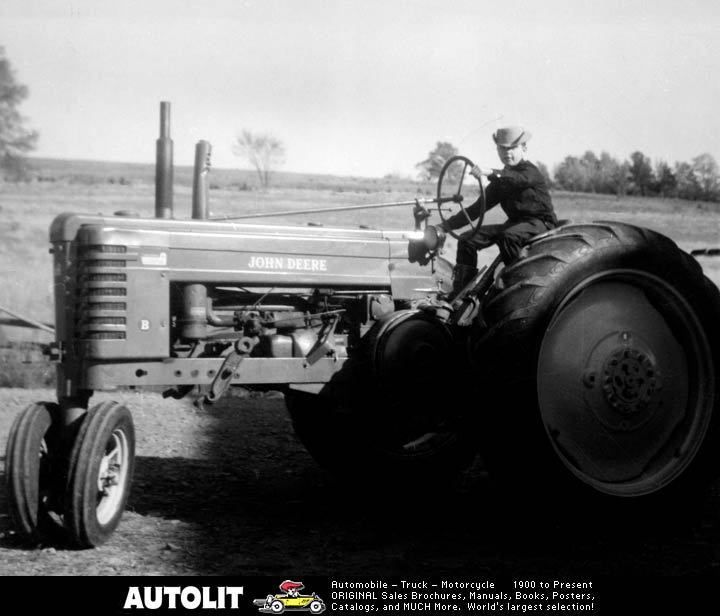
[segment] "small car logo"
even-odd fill
[[[285,580],[279,586],[281,593],[273,595],[271,594],[264,599],[254,599],[253,604],[258,607],[258,612],[265,613],[279,614],[285,611],[308,611],[314,614],[319,614],[325,611],[326,607],[322,599],[315,593],[308,595],[300,594],[300,590],[304,589],[304,583],[289,580]]]

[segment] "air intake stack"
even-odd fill
[[[163,100],[160,104],[160,135],[156,142],[155,199],[155,218],[173,219],[173,142],[170,136],[170,103]]]

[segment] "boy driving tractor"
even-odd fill
[[[527,159],[527,143],[531,136],[529,132],[518,126],[509,126],[497,130],[493,135],[499,157],[505,166],[501,169],[473,167],[469,173],[478,179],[485,175],[489,182],[486,191],[486,211],[499,203],[509,219],[501,224],[482,225],[461,235],[457,245],[456,263],[453,275],[453,297],[477,274],[477,251],[497,243],[503,261],[506,265],[516,259],[522,246],[532,237],[557,226],[557,220],[546,182],[538,168]],[[462,227],[479,216],[482,211],[482,205],[480,199],[467,208],[467,217],[462,211],[436,226],[443,231],[454,230]]]

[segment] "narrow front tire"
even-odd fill
[[[30,541],[40,541],[62,528],[57,512],[59,496],[63,491],[55,471],[58,463],[58,448],[59,440],[53,425],[52,414],[57,411],[57,404],[41,402],[29,405],[16,418],[11,429],[6,450],[6,466],[5,471],[9,510],[16,529],[23,538]]]
[[[77,437],[70,458],[70,468],[66,493],[65,524],[73,543],[80,548],[95,547],[104,543],[118,526],[126,504],[130,489],[134,465],[135,435],[131,414],[126,407],[116,402],[104,402],[91,409]]]

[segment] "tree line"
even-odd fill
[[[698,155],[689,162],[676,162],[673,167],[661,160],[653,164],[650,158],[639,151],[632,152],[628,160],[619,160],[604,151],[598,156],[589,149],[581,156],[566,156],[564,160],[554,167],[552,177],[546,165],[539,161],[535,163],[550,187],[575,192],[601,193],[605,194],[671,197],[692,200],[720,201],[720,169],[714,157],[708,153]],[[261,186],[265,188],[269,187],[271,172],[284,162],[285,147],[281,141],[269,134],[256,134],[244,129],[233,144],[233,152],[247,160],[257,172]],[[420,180],[424,181],[437,179],[443,166],[448,159],[459,154],[458,149],[449,142],[438,142],[427,158],[416,165]]]
[[[546,166],[540,162],[536,163],[551,187],[570,191],[627,195],[674,197],[693,200],[720,201],[720,170],[714,157],[708,153],[700,154],[688,162],[677,162],[672,166],[662,160],[654,162],[640,151],[633,152],[627,160],[619,160],[604,151],[598,156],[588,149],[582,156],[566,156],[563,161],[554,167],[552,177]],[[18,108],[28,95],[28,88],[19,82],[4,49],[0,45],[0,179],[21,178],[26,172],[26,155],[36,147],[38,132],[28,128]],[[245,158],[257,172],[260,185],[266,188],[270,182],[271,172],[284,163],[285,147],[280,140],[267,133],[253,133],[244,129],[236,138],[232,146],[235,155]],[[438,142],[427,158],[416,165],[421,180],[431,180],[436,178],[447,159],[458,154],[457,148],[449,142]]]
[[[627,160],[619,160],[603,151],[599,157],[592,151],[587,151],[581,156],[567,156],[562,162],[555,166],[552,178],[545,172],[553,187],[570,191],[624,195],[671,197],[693,200],[720,201],[720,170],[714,157],[708,153],[700,154],[688,162],[677,162],[671,167],[666,161],[658,160],[653,164],[650,158],[640,151],[633,152]]]
[[[720,201],[720,170],[713,156],[707,153],[700,154],[688,162],[677,162],[671,167],[667,162],[660,160],[654,164],[649,157],[639,151],[632,152],[628,160],[620,160],[603,151],[599,156],[589,150],[581,156],[566,156],[564,160],[555,166],[551,175],[546,165],[541,162],[534,162],[551,187],[568,191],[625,195],[672,197],[693,200]],[[421,180],[435,180],[447,159],[458,154],[458,149],[449,142],[437,142],[426,158],[416,165]]]

